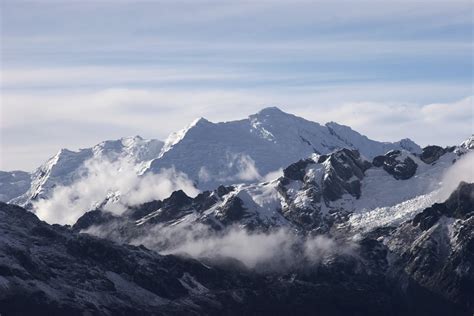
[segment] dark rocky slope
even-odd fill
[[[356,254],[335,256],[319,264],[303,264],[278,273],[256,273],[246,269],[237,262],[223,260],[219,262],[203,259],[204,264],[195,260],[172,256],[162,256],[143,247],[122,245],[75,232],[70,228],[41,222],[36,216],[17,206],[0,204],[0,300],[0,312],[4,315],[180,315],[185,314],[208,315],[273,314],[362,315],[471,315],[474,309],[469,300],[474,283],[472,277],[472,214],[465,210],[472,210],[472,185],[463,184],[445,204],[450,211],[442,216],[455,216],[462,213],[463,223],[460,240],[453,255],[441,266],[434,264],[420,264],[420,260],[426,263],[433,261],[431,250],[416,252],[416,246],[400,256],[382,238],[395,240],[401,236],[403,229],[383,229],[366,234],[359,242]],[[418,233],[422,232],[418,222],[405,223]],[[465,276],[458,279],[459,269],[465,272]],[[395,256],[399,261],[395,266],[391,261]],[[415,268],[430,270],[422,273]]]

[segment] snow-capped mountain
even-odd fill
[[[201,188],[217,185],[192,197],[179,189],[163,200],[123,204],[121,192],[113,192],[90,210],[86,204],[81,217],[71,226],[49,225],[21,207],[0,203],[0,290],[0,312],[27,314],[38,309],[53,313],[128,314],[252,314],[307,314],[316,310],[328,315],[362,314],[367,315],[393,314],[448,315],[472,315],[474,290],[473,241],[474,188],[472,183],[459,182],[459,178],[474,179],[467,174],[472,170],[472,137],[458,146],[444,148],[433,145],[421,149],[409,139],[394,143],[382,143],[370,140],[347,127],[330,122],[324,126],[282,112],[275,108],[268,108],[244,120],[216,124],[202,119],[172,136],[164,143],[137,137],[105,142],[77,152],[62,150],[34,173],[30,190],[16,200],[21,202],[47,197],[58,185],[69,186],[86,175],[85,163],[92,160],[129,161],[140,178],[148,179],[140,190],[150,189],[156,171],[171,167],[186,174]],[[15,176],[5,174],[5,181],[16,187]],[[126,210],[116,211],[119,202]]]
[[[193,254],[211,270],[224,268],[215,274],[228,285],[219,291],[228,291],[248,272],[247,290],[272,297],[278,292],[276,303],[295,299],[294,295],[302,299],[300,306],[303,312],[314,304],[330,313],[339,313],[334,304],[324,305],[321,294],[333,298],[344,293],[366,302],[362,314],[378,314],[390,311],[396,314],[409,314],[416,308],[419,314],[442,315],[470,315],[474,310],[471,300],[473,292],[473,242],[474,184],[461,183],[446,199],[439,193],[445,171],[459,163],[471,151],[462,146],[447,148],[429,146],[418,156],[405,151],[394,150],[368,161],[355,150],[342,149],[327,155],[314,154],[285,168],[281,177],[269,182],[219,187],[212,191],[205,191],[193,198],[178,190],[164,201],[153,201],[133,207],[120,216],[99,210],[87,212],[71,229],[73,234],[84,232],[126,244],[143,245],[158,252],[175,254],[205,247],[222,247],[229,258],[220,258],[213,252],[198,252]],[[252,256],[252,242],[259,243],[262,238],[277,238],[284,230],[281,257],[291,248],[292,265],[277,273],[263,274],[267,283],[253,282],[262,276],[261,272],[255,273],[253,269],[271,269],[282,264],[278,256],[250,269],[239,262],[239,247],[245,246],[248,256]],[[188,294],[193,294],[194,299],[215,289],[215,284],[190,273],[187,266],[179,274],[194,285],[186,287]],[[346,298],[340,303],[343,309],[359,310],[360,305],[354,305]],[[228,304],[246,304],[255,307],[245,299],[233,296]],[[205,315],[210,310],[196,302],[192,305]],[[314,263],[307,257],[308,251],[316,253],[320,261]],[[81,242],[81,253],[90,254],[86,239]],[[188,306],[177,299],[176,308],[187,310]],[[97,242],[93,246],[104,250],[110,247]],[[119,251],[133,261],[136,254],[126,254],[124,249]],[[97,269],[102,269],[103,262],[94,258]],[[221,296],[213,295],[211,300],[220,302]],[[121,272],[130,283],[135,279]],[[239,240],[245,230],[248,239]],[[331,239],[319,240],[317,236],[327,236]],[[148,304],[143,302],[138,305],[145,309]],[[120,267],[120,263],[113,263],[113,269]],[[99,276],[89,276],[97,283]],[[130,287],[136,288],[138,284],[128,283]],[[54,303],[62,299],[52,297]],[[237,271],[239,276],[228,276]],[[289,311],[282,305],[279,310]],[[147,261],[140,254],[141,262]],[[273,245],[264,243],[266,248]]]
[[[138,136],[103,142],[93,147],[74,151],[62,149],[30,175],[31,185],[26,191],[24,182],[18,189],[5,182],[0,188],[0,192],[6,201],[21,205],[27,205],[34,200],[48,198],[56,186],[66,186],[83,178],[87,172],[84,167],[85,162],[92,160],[99,161],[116,161],[123,159],[131,163],[139,174],[150,172],[157,173],[164,169],[173,168],[187,175],[198,189],[211,189],[221,184],[226,185],[237,183],[251,183],[279,173],[282,169],[293,162],[315,153],[326,154],[341,148],[356,149],[365,157],[369,159],[382,154],[390,150],[401,149],[414,153],[421,153],[420,147],[408,138],[395,143],[379,142],[371,140],[347,127],[333,122],[322,125],[284,112],[274,107],[266,108],[244,120],[218,123],[213,123],[201,118],[182,130],[169,136],[165,143],[158,140],[145,140]]]
[[[138,174],[143,169],[147,168],[148,164],[153,158],[157,157],[164,143],[155,139],[149,140],[144,139],[139,136],[135,136],[101,142],[93,147],[73,151],[66,149],[62,149],[34,172],[31,175],[31,185],[25,193],[12,199],[11,202],[17,204],[24,205],[33,200],[49,197],[55,187],[69,185],[85,176],[86,176],[85,163],[93,159],[99,161],[107,160],[112,162],[122,159],[134,164]]]
[[[474,135],[472,135],[460,145],[462,148],[469,149],[474,149]]]
[[[161,225],[185,228],[197,224],[209,225],[213,229],[220,230],[235,224],[248,229],[265,230],[284,227],[303,232],[324,233],[336,230],[349,230],[354,234],[385,226],[396,225],[411,219],[420,211],[446,197],[439,193],[443,185],[443,178],[449,168],[465,155],[468,150],[460,146],[446,149],[437,146],[438,151],[429,146],[418,155],[402,150],[393,150],[383,155],[377,156],[371,161],[364,159],[357,150],[342,149],[327,155],[314,154],[285,168],[281,177],[267,182],[221,186],[214,190],[202,192],[193,199],[181,191],[174,192],[167,200],[152,202],[135,208],[140,211],[126,212],[121,218],[113,218],[113,226],[124,225],[125,229],[104,229],[100,232],[135,231],[124,238],[137,236],[136,231],[144,231],[146,235],[154,225]],[[87,217],[88,226],[95,225],[94,221]],[[86,228],[82,219],[81,230]]]
[[[348,127],[333,122],[323,125],[286,113],[275,107],[270,107],[263,110],[242,120],[218,123],[213,123],[203,118],[197,120],[184,129],[171,135],[166,141],[158,158],[152,161],[149,170],[157,173],[160,169],[174,167],[188,175],[197,185],[201,189],[211,189],[221,184],[227,185],[240,182],[250,183],[263,178],[268,174],[285,167],[293,162],[306,157],[314,153],[321,154],[326,154],[341,148],[356,149],[365,157],[369,159],[395,149],[403,149],[413,153],[421,152],[420,147],[408,138],[395,143],[378,142],[371,140]]]

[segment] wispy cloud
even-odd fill
[[[108,138],[116,138],[129,134],[141,134],[147,137],[165,138],[169,132],[179,129],[196,117],[204,116],[214,121],[241,118],[267,105],[277,105],[288,111],[320,122],[331,120],[352,125],[372,137],[387,140],[409,136],[422,143],[440,142],[444,144],[455,142],[466,134],[468,124],[458,115],[463,124],[454,124],[454,117],[445,118],[441,111],[451,111],[445,106],[423,107],[432,103],[449,103],[472,94],[472,22],[470,1],[357,1],[259,1],[253,2],[231,1],[221,2],[211,1],[145,2],[119,1],[79,2],[21,1],[1,1],[1,143],[0,168],[20,168],[31,169],[45,159],[52,147],[84,147]],[[436,126],[422,118],[415,119],[406,113],[433,118],[437,115],[446,128],[446,134],[429,136],[425,129]],[[349,106],[359,109],[354,115],[350,114]]]
[[[452,102],[432,104],[407,103],[402,101],[380,102],[395,91],[409,91],[417,87],[407,85],[399,88],[368,85],[362,85],[356,89],[352,86],[337,86],[315,91],[299,89],[295,91],[283,89],[277,90],[244,90],[168,89],[164,90],[130,89],[109,89],[97,91],[52,92],[34,91],[18,93],[3,93],[2,124],[0,131],[2,138],[2,168],[20,168],[33,169],[59,148],[66,147],[73,149],[88,147],[105,139],[115,139],[123,136],[139,134],[145,137],[164,139],[172,132],[178,130],[196,118],[203,116],[214,122],[243,118],[258,111],[265,106],[276,105],[287,111],[321,123],[333,121],[349,125],[370,137],[379,140],[394,141],[408,136],[423,145],[435,143],[445,145],[458,143],[472,133],[473,102],[471,97]],[[363,89],[373,91],[374,102],[365,102],[361,93]],[[446,98],[445,92],[446,86],[440,86],[432,93],[439,93],[440,99]],[[420,93],[429,93],[433,87],[419,86]],[[37,148],[34,152],[27,148]]]
[[[327,261],[339,256],[356,256],[358,246],[354,242],[343,240],[336,240],[328,236],[305,236],[283,228],[265,232],[257,231],[249,231],[237,226],[232,226],[220,231],[215,231],[206,225],[198,223],[179,223],[181,224],[168,226],[159,224],[151,227],[126,242],[136,245],[143,245],[160,253],[190,256],[194,258],[208,260],[219,263],[229,259],[233,259],[238,261],[248,268],[261,272],[279,271],[309,264],[313,266]],[[114,224],[93,226],[82,232],[123,242]]]

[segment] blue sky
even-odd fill
[[[286,111],[323,123],[331,120],[346,124],[374,139],[391,141],[408,136],[421,144],[438,143],[444,145],[460,142],[473,132],[473,17],[473,7],[470,1],[136,1],[5,1],[1,2],[1,65],[2,69],[1,142],[0,169],[32,169],[63,147],[75,149],[92,145],[103,140],[138,134],[145,137],[165,139],[170,132],[181,128],[196,117],[203,116],[214,121],[243,118],[266,106],[275,105]]]

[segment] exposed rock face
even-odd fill
[[[308,158],[309,159],[300,160],[297,162],[292,164],[283,170],[283,176],[291,180],[295,180],[304,181],[304,177],[306,174],[306,169],[310,164],[314,164],[316,162],[312,159]]]
[[[95,210],[87,212],[82,216],[81,216],[73,226],[73,230],[79,232],[88,228],[92,226],[97,225],[107,224],[114,220],[116,217],[111,214],[111,213],[100,210]]]
[[[283,177],[279,179],[278,189],[285,201],[282,210],[283,215],[297,226],[307,229],[316,229],[320,231],[326,231],[331,226],[333,221],[345,216],[348,212],[337,207],[332,207],[332,202],[337,201],[347,194],[358,200],[361,193],[361,182],[367,169],[371,167],[370,163],[361,158],[359,152],[355,150],[342,149],[331,154],[318,156],[310,159],[301,160],[285,169]],[[300,188],[299,192],[295,193],[295,186]],[[326,209],[329,214],[324,214],[322,208]]]
[[[145,216],[152,212],[157,210],[161,208],[163,204],[163,202],[158,200],[154,200],[143,204],[131,207],[124,215],[132,219],[133,220],[137,220],[144,217]]]
[[[356,198],[360,197],[360,189],[361,185],[360,180],[364,178],[364,173],[371,165],[370,163],[361,159],[358,151],[344,149],[329,156],[328,159],[323,162],[328,164],[327,172],[323,178],[323,194],[325,201],[335,201],[342,197],[343,193],[348,193]]]
[[[383,167],[384,170],[393,176],[396,180],[405,180],[411,178],[416,172],[418,166],[413,159],[408,156],[404,156],[399,150],[394,150],[389,152],[383,156],[378,156],[374,158],[372,164],[376,167]]]
[[[420,159],[424,162],[428,164],[430,164],[436,161],[443,155],[447,152],[447,150],[439,146],[431,145],[433,146],[428,146],[424,147],[420,156]]]
[[[474,135],[471,135],[468,139],[463,142],[460,146],[461,147],[465,149],[474,149]]]
[[[474,215],[474,184],[470,184],[462,182],[456,191],[452,193],[450,197],[443,203],[436,203],[415,216],[413,220],[413,225],[419,225],[421,229],[425,231],[432,227],[436,223],[444,216],[446,217],[460,219],[465,219]]]
[[[233,196],[226,201],[220,208],[218,213],[216,217],[225,225],[229,225],[237,222],[242,219],[245,215],[245,209],[243,206],[243,202],[238,196]]]
[[[402,225],[389,237],[387,243],[390,249],[400,257],[394,262],[394,266],[399,265],[412,278],[422,286],[452,302],[462,305],[468,310],[474,311],[474,304],[472,300],[474,294],[474,184],[461,183],[458,187],[445,202],[435,204],[417,215],[413,220]]]

